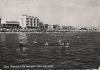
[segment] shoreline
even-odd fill
[[[71,31],[67,32],[0,32],[1,33],[38,33],[36,34],[41,33],[68,33],[81,32],[100,32],[100,31]]]
[[[71,33],[69,32],[0,32],[1,33]]]

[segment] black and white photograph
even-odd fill
[[[0,70],[99,70],[100,68],[100,0],[0,0]]]

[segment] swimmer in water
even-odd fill
[[[65,47],[69,47],[69,43],[67,42],[65,46]]]
[[[44,45],[47,46],[48,46],[48,42],[46,41]]]
[[[36,41],[36,39],[32,42],[35,44],[39,43]]]
[[[37,44],[37,41],[33,41],[34,44]]]

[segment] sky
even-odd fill
[[[45,24],[52,24],[50,25],[54,24],[65,25],[77,27],[95,27],[100,28],[100,0],[0,0],[0,15],[2,18],[2,22],[7,21],[20,21],[20,16],[23,15],[28,15],[38,17],[40,20],[41,21]]]

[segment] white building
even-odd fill
[[[28,27],[38,28],[39,20],[37,17],[30,16],[26,15],[22,15],[21,18],[20,22],[20,26],[23,28]]]
[[[38,27],[39,23],[39,20],[36,16],[34,19],[34,27]]]
[[[53,25],[48,25],[48,30],[53,30],[53,28],[54,30]]]
[[[20,19],[20,25],[23,29],[24,28],[27,26],[27,21],[28,17],[27,19],[28,16],[26,15],[22,15]]]

